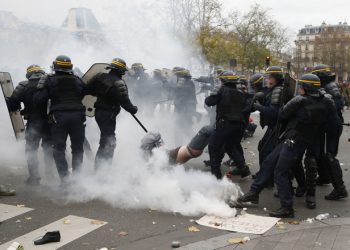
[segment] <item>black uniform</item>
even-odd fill
[[[179,77],[173,91],[174,111],[176,116],[178,127],[184,131],[189,135],[191,135],[192,129],[192,119],[196,114],[196,105],[197,103],[194,83],[190,77]]]
[[[112,163],[114,152],[116,145],[116,138],[115,134],[116,124],[116,118],[122,108],[134,115],[137,111],[137,107],[132,104],[129,98],[127,86],[123,80],[121,74],[113,69],[111,69],[109,73],[102,73],[98,74],[90,81],[88,86],[90,94],[96,96],[97,100],[95,104],[95,118],[101,132],[100,143],[95,160],[95,167],[99,168],[104,162],[110,165]]]
[[[46,167],[50,167],[52,163],[52,147],[50,137],[50,129],[48,121],[47,108],[46,104],[39,106],[35,106],[33,102],[33,96],[37,89],[38,83],[43,74],[39,73],[36,73],[31,75],[27,81],[20,82],[14,91],[11,97],[6,100],[9,108],[9,111],[12,112],[20,109],[20,104],[24,103],[24,108],[21,113],[27,121],[26,125],[25,138],[26,142],[25,149],[29,173],[29,177],[27,183],[31,184],[38,183],[40,179],[38,158],[37,154],[40,142],[41,140],[44,153],[44,159]]]
[[[279,110],[281,106],[281,101],[282,97],[283,87],[280,83],[272,88],[266,89],[264,94],[261,99],[262,101],[260,108],[259,106],[260,116],[260,124],[263,129],[267,125],[267,129],[263,137],[259,142],[258,148],[259,152],[259,160],[260,166],[264,160],[272,151],[276,145],[273,136],[274,131],[277,123]]]
[[[72,156],[72,166],[74,171],[80,170],[83,160],[83,144],[85,136],[85,108],[82,103],[82,99],[86,93],[85,85],[81,79],[69,71],[67,72],[56,71],[56,73],[51,75],[47,75],[41,78],[38,85],[38,91],[34,96],[34,102],[38,107],[45,105],[50,99],[50,115],[53,122],[52,129],[53,155],[61,180],[68,176],[68,164],[65,155],[67,137],[69,136],[71,140]]]
[[[281,141],[269,156],[264,160],[258,175],[251,187],[249,191],[259,194],[273,176],[281,202],[282,208],[291,208],[293,204],[293,199],[291,189],[289,182],[289,172],[298,161],[307,149],[305,160],[306,175],[311,179],[315,180],[316,174],[316,160],[319,142],[320,128],[324,125],[331,127],[337,126],[337,118],[334,104],[332,100],[320,94],[319,96],[298,96],[294,98],[283,107],[280,116],[284,124],[285,129],[281,137]],[[314,183],[309,182],[307,187],[309,192],[314,192]]]
[[[224,157],[225,147],[231,149],[241,142],[246,121],[244,114],[244,110],[246,106],[246,94],[241,89],[237,88],[237,84],[233,83],[228,84],[223,84],[217,92],[215,91],[205,99],[205,104],[209,106],[217,106],[216,111],[216,128],[214,133],[209,142],[209,149],[211,172],[219,179],[223,177],[220,168],[223,157]],[[244,161],[243,154],[241,156],[243,159],[240,160]]]

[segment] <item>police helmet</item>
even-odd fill
[[[284,75],[282,67],[278,66],[271,66],[266,69],[265,75],[270,76],[268,77],[272,77],[274,78],[279,82],[283,80],[284,80]]]
[[[38,65],[33,64],[33,65],[28,66],[27,70],[26,71],[26,78],[29,79],[34,75],[38,75],[40,78],[40,76],[45,74],[45,72],[43,68]]]
[[[304,89],[306,94],[313,94],[318,93],[318,92],[321,87],[321,83],[320,79],[317,75],[308,73],[309,74],[304,74],[298,81],[299,86],[303,88]]]
[[[116,71],[121,74],[119,75],[124,75],[127,70],[128,72],[128,69],[126,65],[126,63],[123,59],[117,58],[116,58],[111,61],[113,62],[111,62],[109,67],[112,68],[110,69]]]
[[[221,74],[220,74],[219,78],[223,84],[238,84],[240,79],[239,76],[238,76],[232,71],[225,71]]]
[[[56,57],[55,61],[53,61],[53,69],[55,72],[59,72],[72,73],[73,71],[73,65],[70,58],[69,57],[64,55],[61,55]]]
[[[173,70],[173,72],[177,77],[182,78],[191,78],[192,76],[189,70],[186,69],[181,67],[175,67]]]
[[[322,81],[322,78],[326,78],[334,76],[334,75],[331,70],[331,69],[328,65],[322,64],[316,66],[312,69],[311,73],[317,75]]]

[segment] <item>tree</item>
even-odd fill
[[[314,45],[314,61],[318,63],[323,63],[328,65],[334,70],[336,74],[342,78],[346,70],[350,65],[350,49],[349,51],[350,43],[350,35],[347,29],[348,25],[339,25],[335,26],[323,26],[320,35],[315,38]]]

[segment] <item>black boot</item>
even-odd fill
[[[307,208],[310,209],[315,209],[316,207],[316,200],[314,195],[309,195],[307,194],[305,199],[306,205]]]
[[[295,196],[298,197],[302,197],[304,196],[306,191],[306,187],[302,186],[298,186],[295,191]]]
[[[293,218],[294,216],[294,209],[291,207],[283,207],[282,205],[282,207],[278,209],[275,211],[270,212],[269,215],[269,216],[273,217],[282,218]]]
[[[229,159],[229,160],[224,162],[223,164],[230,167],[235,167],[236,165],[236,164],[233,160]]]
[[[249,167],[247,165],[243,165],[245,166],[240,168],[237,167],[233,168],[230,172],[231,175],[239,175],[243,178],[244,178],[250,175],[251,173]]]
[[[254,191],[249,191],[249,192],[238,198],[237,201],[239,203],[246,203],[251,202],[253,204],[258,204],[259,202],[259,193],[253,192]]]
[[[59,231],[54,231],[52,232],[47,232],[41,239],[34,241],[34,244],[37,245],[41,245],[54,242],[60,242],[61,236]]]
[[[345,187],[337,189],[333,189],[333,191],[329,194],[325,196],[325,199],[328,200],[337,200],[348,197],[348,193],[345,188]]]
[[[211,166],[211,173],[218,179],[222,179],[222,173],[220,167],[221,166],[215,167],[216,166]]]

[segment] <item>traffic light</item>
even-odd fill
[[[269,67],[270,66],[271,58],[270,56],[266,56],[266,60],[265,61],[266,67]]]

